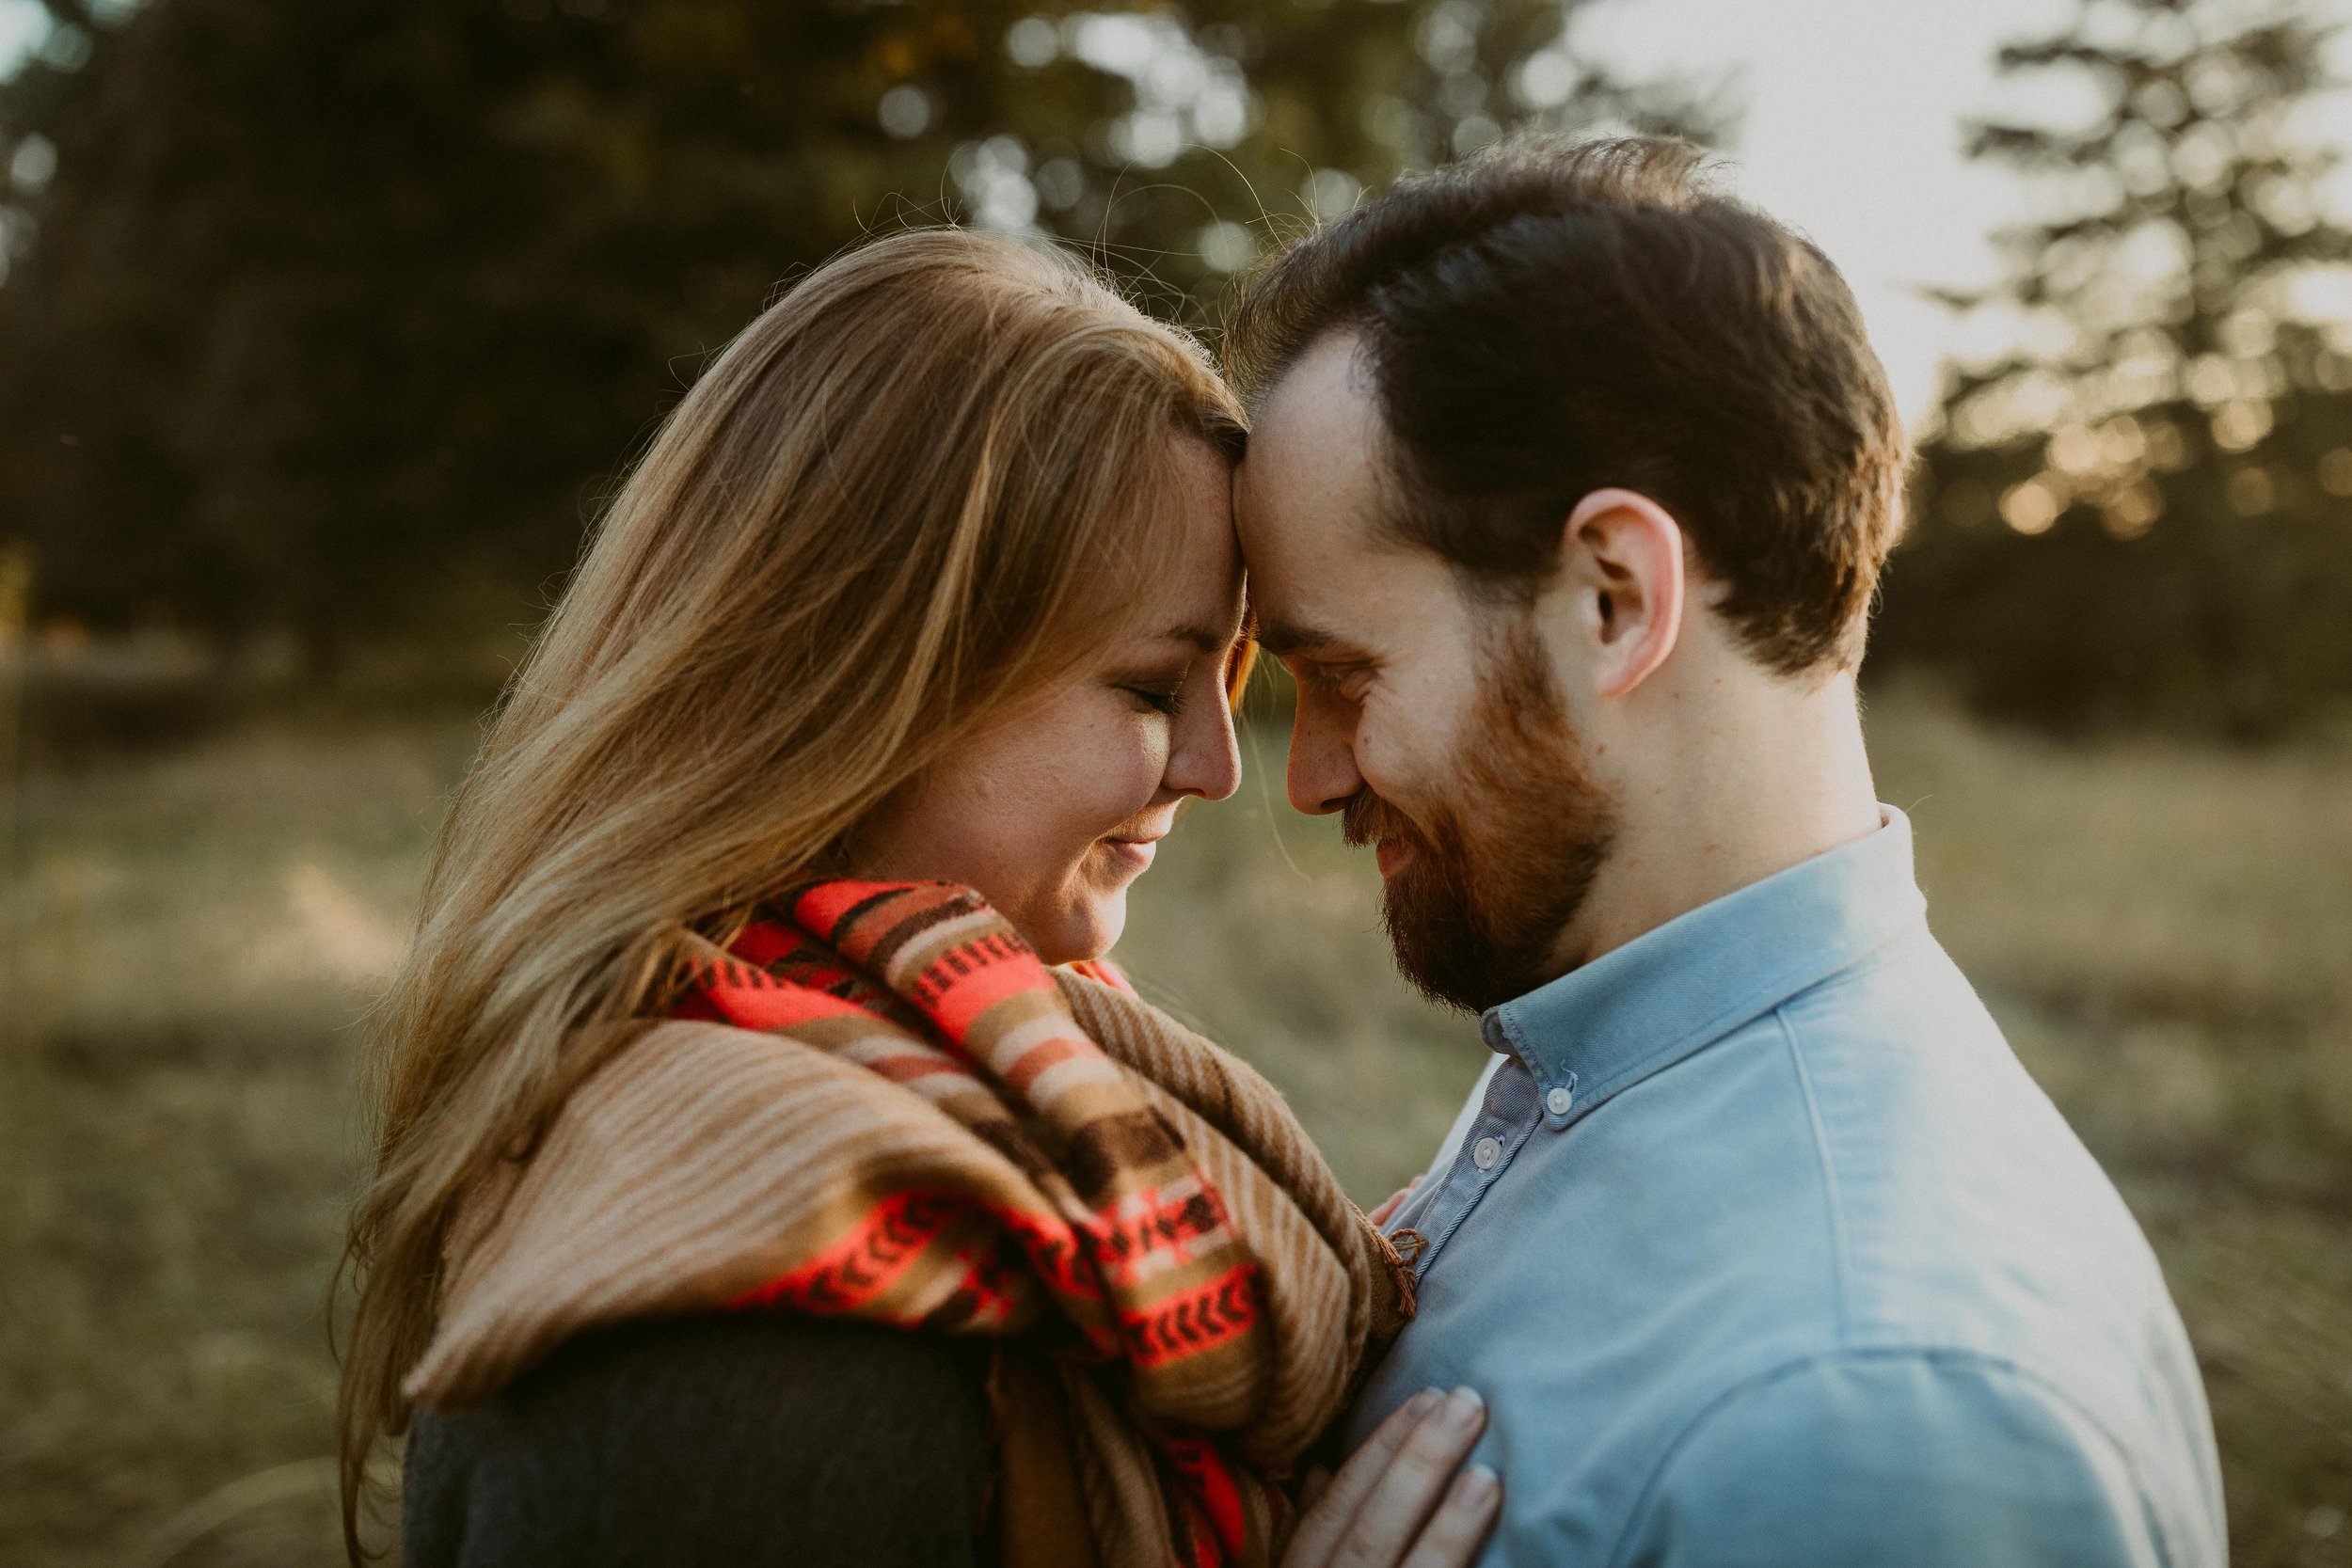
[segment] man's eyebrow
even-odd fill
[[[1284,620],[1269,620],[1259,628],[1258,641],[1263,651],[1276,657],[1309,657],[1351,659],[1364,657],[1363,650],[1341,635],[1311,624]]]

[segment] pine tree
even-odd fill
[[[1891,572],[1881,649],[1888,661],[1944,665],[1989,709],[2070,728],[2117,722],[2196,726],[2253,737],[2290,729],[2352,696],[2352,334],[2319,323],[2325,287],[2343,284],[2352,233],[2326,210],[2322,193],[2337,156],[2297,136],[2297,114],[2329,87],[2322,54],[2332,29],[2303,9],[2239,0],[2088,0],[2064,33],[2001,50],[2004,73],[2073,72],[2096,89],[2100,109],[2080,125],[1980,122],[1968,131],[1970,154],[2018,171],[2043,201],[2039,217],[1995,236],[2007,275],[1988,292],[1946,296],[1960,309],[1999,312],[2018,345],[1997,360],[1949,374],[1937,426],[1924,443],[1913,542]]]

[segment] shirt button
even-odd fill
[[[1571,1091],[1565,1086],[1554,1086],[1548,1091],[1545,1101],[1548,1110],[1554,1115],[1565,1115],[1570,1110],[1573,1102]]]
[[[1497,1163],[1501,1153],[1501,1144],[1491,1135],[1478,1140],[1471,1150],[1473,1164],[1481,1171],[1490,1170]]]

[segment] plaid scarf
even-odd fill
[[[1250,1069],[1135,998],[1113,970],[1051,971],[974,892],[949,885],[827,882],[803,889],[751,925],[724,950],[698,943],[690,990],[674,1015],[590,1075],[527,1158],[505,1168],[453,1227],[440,1321],[405,1389],[419,1405],[450,1410],[489,1395],[570,1336],[610,1322],[697,1310],[771,1308],[999,1338],[989,1390],[1000,1447],[996,1527],[1005,1563],[1256,1565],[1273,1562],[1288,1515],[1279,1481],[1344,1405],[1361,1371],[1411,1313],[1409,1288],[1393,1252],[1347,1200],[1277,1093]]]

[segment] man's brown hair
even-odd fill
[[[1334,330],[1358,333],[1390,435],[1391,527],[1486,585],[1528,592],[1552,570],[1566,515],[1592,490],[1620,485],[1653,499],[1681,523],[1707,575],[1726,590],[1718,607],[1759,662],[1788,674],[1858,660],[1866,610],[1896,531],[1905,438],[1853,297],[1829,260],[1807,240],[1709,185],[1705,157],[1689,144],[1658,138],[1588,140],[1517,137],[1467,161],[1411,178],[1279,257],[1240,296],[1227,329],[1227,360],[1248,398],[1258,403],[1314,342]]]

